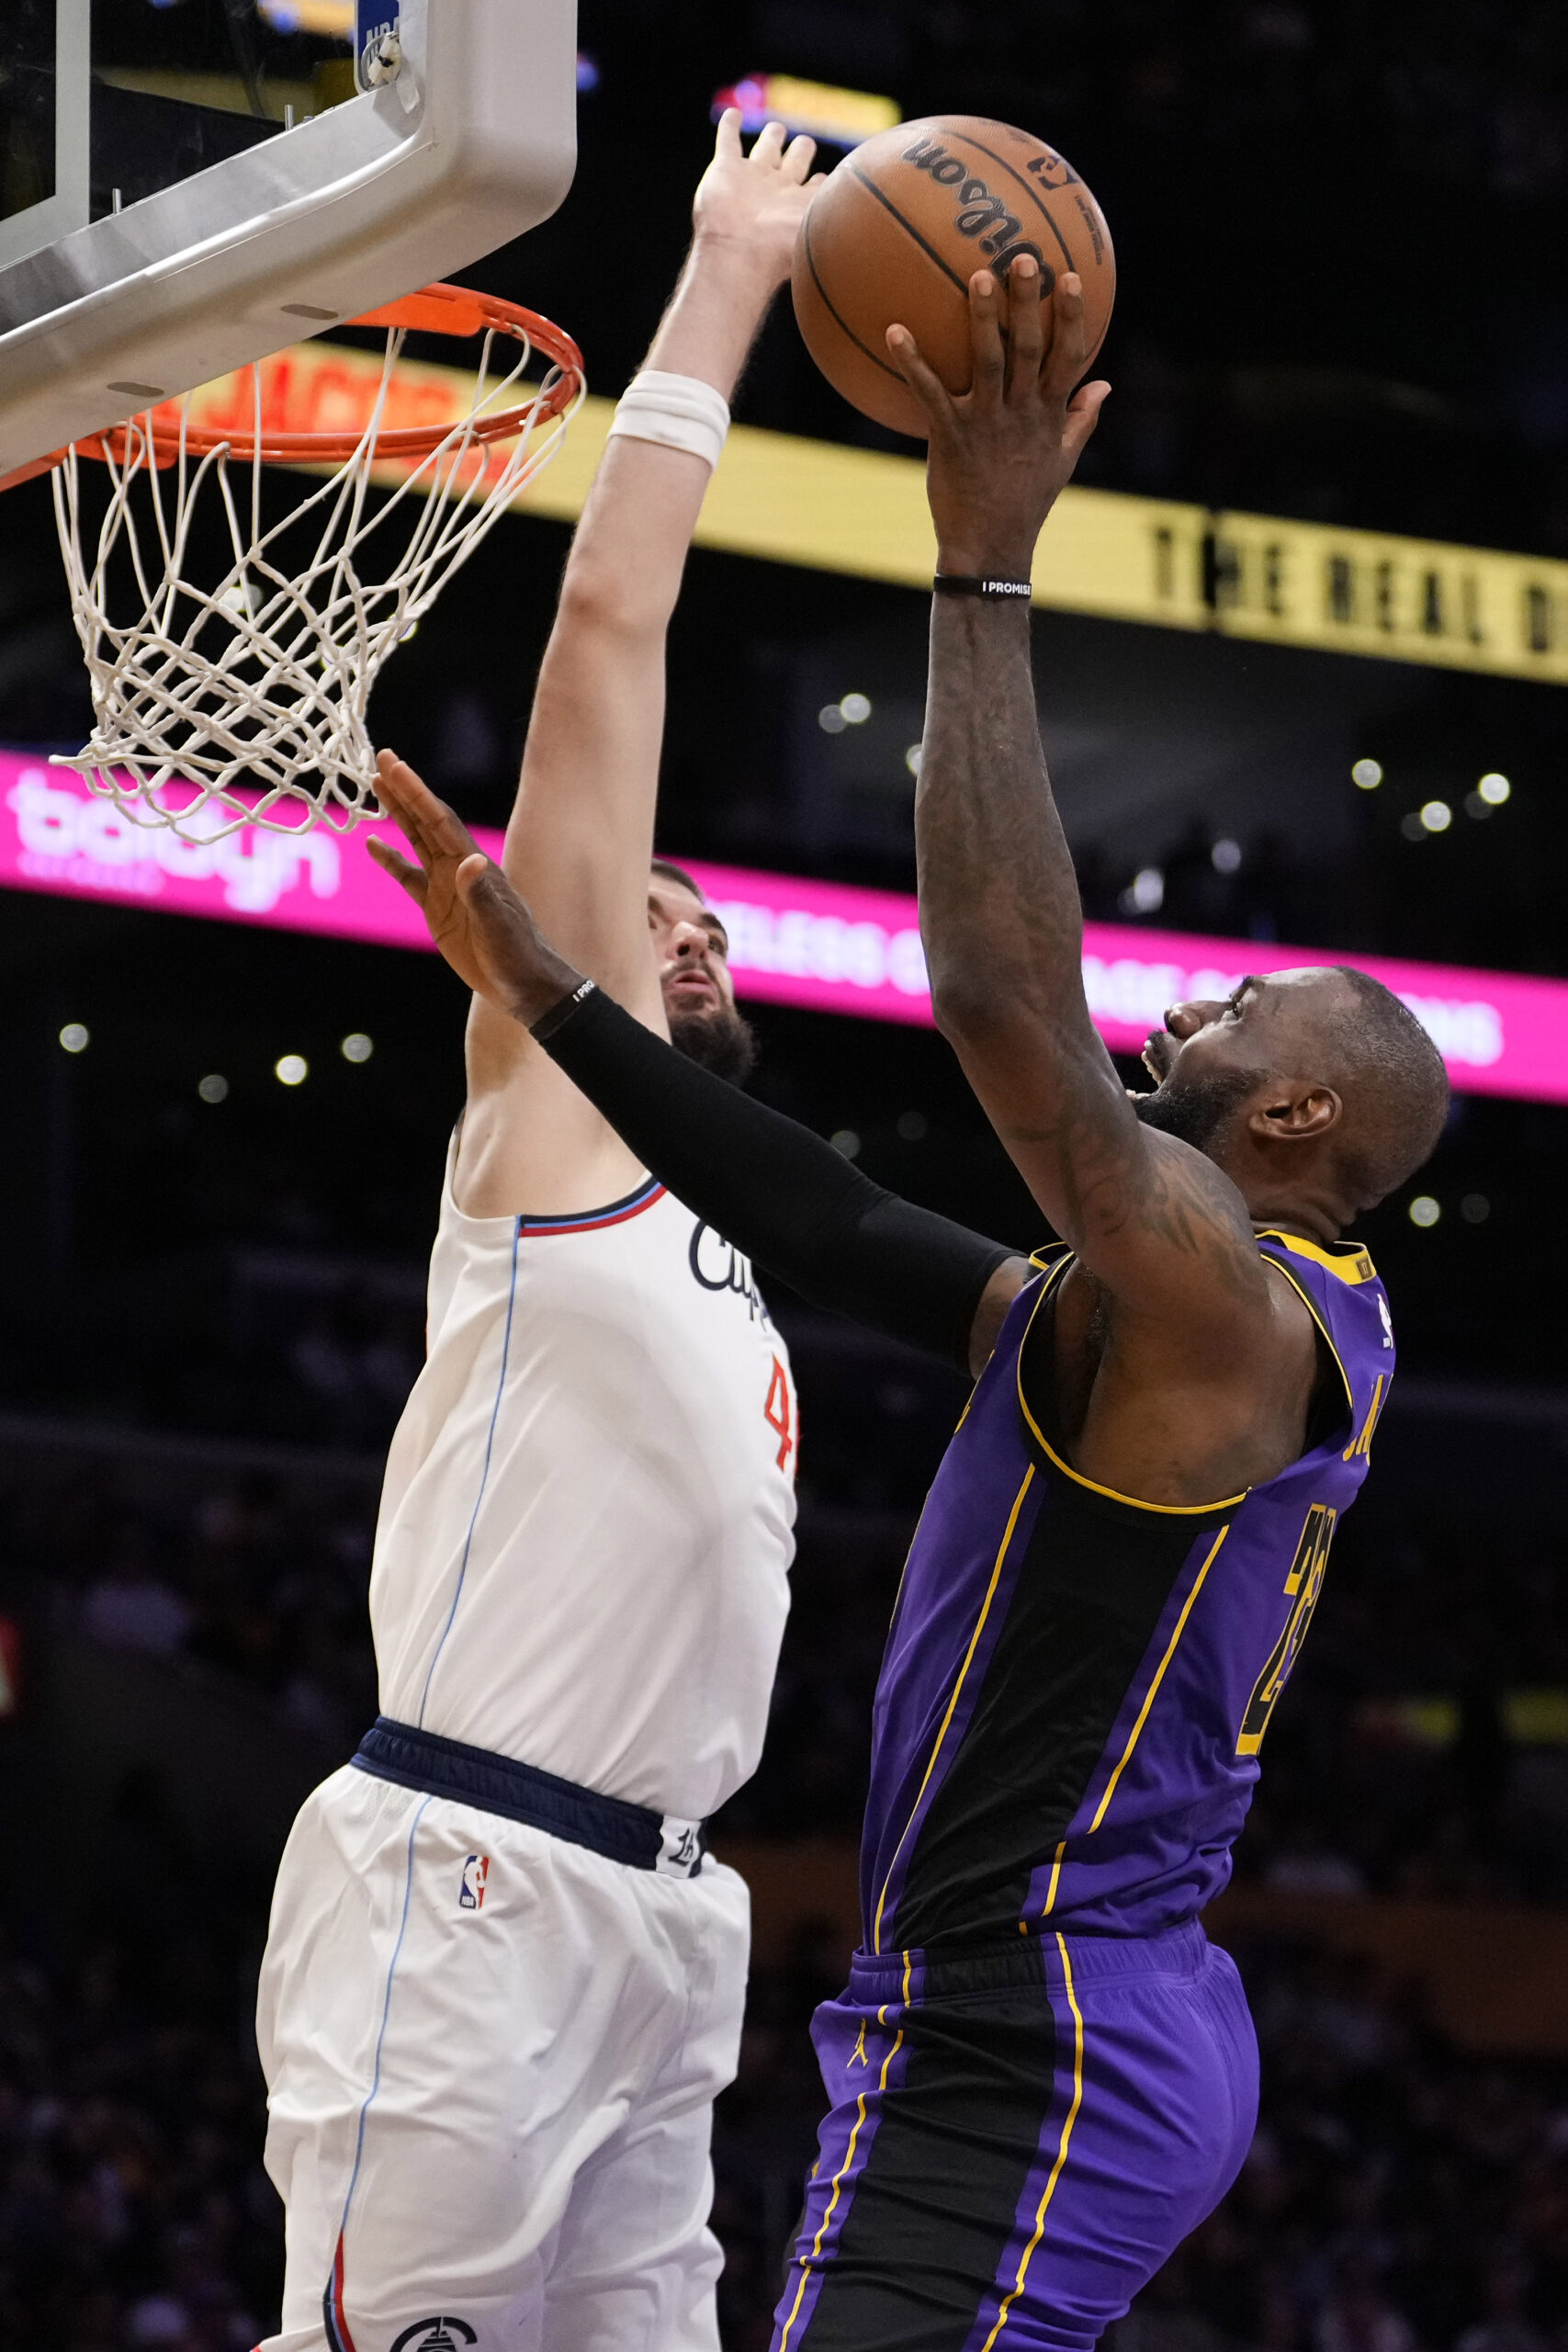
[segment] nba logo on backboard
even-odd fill
[[[400,45],[400,0],[356,0],[356,47],[358,87],[364,92],[391,79]],[[387,43],[394,44],[389,61],[387,52]]]
[[[476,1910],[483,1905],[490,1865],[489,1856],[471,1853],[465,1862],[460,1883],[459,1899],[460,1907]]]

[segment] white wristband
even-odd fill
[[[699,457],[712,469],[716,466],[729,426],[729,411],[726,401],[713,387],[695,378],[660,370],[640,371],[619,400],[610,429],[610,437],[619,435],[650,441]]]

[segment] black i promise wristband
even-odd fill
[[[953,596],[964,596],[999,601],[1026,601],[1032,596],[1032,581],[983,575],[959,575],[937,573],[932,580],[933,594]]]

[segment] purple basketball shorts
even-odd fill
[[[818,2009],[812,2030],[829,2100],[776,2322],[776,2352],[1085,2352],[1225,2193],[1240,2168],[1256,2125],[1257,2041],[1235,1967],[1193,1924],[1148,1939],[1044,1934],[964,1952],[856,1957],[845,1995]]]

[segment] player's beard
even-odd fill
[[[711,1009],[670,1012],[671,1043],[689,1058],[732,1084],[742,1085],[755,1066],[759,1046],[753,1030],[732,1005],[722,1004]]]
[[[1134,1096],[1134,1110],[1142,1123],[1206,1153],[1244,1101],[1263,1082],[1267,1074],[1260,1070],[1236,1069],[1188,1078],[1168,1075],[1151,1094]]]

